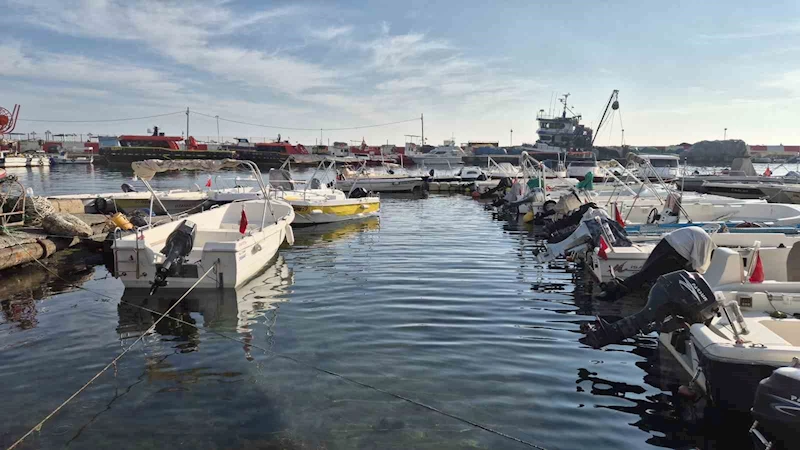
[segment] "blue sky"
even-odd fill
[[[800,144],[800,2],[568,1],[460,1],[276,2],[217,0],[171,1],[139,0],[0,0],[0,24],[4,31],[0,46],[0,105],[10,109],[16,102],[23,106],[17,131],[134,134],[157,124],[170,135],[185,132],[185,114],[129,122],[76,124],[29,122],[24,119],[85,120],[147,116],[190,109],[204,114],[253,123],[298,128],[339,128],[406,120],[425,114],[425,133],[432,144],[455,135],[456,141],[495,140],[508,145],[510,129],[514,129],[514,143],[535,141],[536,111],[548,108],[553,95],[571,92],[570,103],[587,124],[596,124],[612,89],[619,89],[626,143],[661,145],[721,138],[724,131],[751,144]],[[419,123],[411,122],[387,127],[322,133],[323,139],[402,143],[406,134],[420,134]],[[312,145],[321,132],[256,127],[222,121],[222,136],[277,136]],[[216,122],[206,117],[192,115],[190,132],[196,136],[216,136]],[[611,127],[599,133],[598,144],[619,144],[621,137],[619,117]]]

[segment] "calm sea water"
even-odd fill
[[[425,200],[384,196],[380,218],[339,226],[296,230],[296,245],[282,249],[276,261],[252,282],[235,291],[196,291],[111,369],[25,441],[21,448],[362,449],[395,449],[530,448],[468,424],[311,367],[319,368],[417,401],[548,449],[718,448],[713,430],[686,425],[672,414],[669,388],[675,384],[652,337],[598,351],[580,344],[579,325],[597,312],[586,293],[592,286],[569,265],[543,266],[536,263],[530,250],[537,244],[526,228],[496,218],[483,205],[465,197],[432,196]],[[35,266],[0,274],[0,362],[0,447],[5,448],[55,408],[146,330],[159,317],[136,306],[164,312],[179,294],[165,290],[152,297],[129,290],[89,257],[64,255],[54,271],[94,292],[79,291]],[[39,194],[116,191],[130,173],[80,166],[14,171]],[[156,187],[176,187],[205,182],[206,176],[179,174],[156,178]],[[598,312],[620,316],[637,310],[641,305],[613,304]]]

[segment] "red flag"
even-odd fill
[[[753,270],[749,279],[749,283],[762,283],[765,278],[762,262],[760,257],[760,253],[757,252],[756,255],[755,266]]]
[[[245,234],[247,229],[248,224],[248,220],[245,211],[244,207],[243,206],[242,210],[239,227],[239,231],[241,234]]]
[[[772,173],[771,169],[768,166],[763,175],[767,177],[770,177]]]
[[[212,181],[211,177],[209,177],[205,185],[206,187],[210,188],[212,185]]]
[[[603,236],[601,236],[600,239],[599,245],[598,256],[602,258],[603,260],[607,260],[608,258],[606,251],[610,248]]]
[[[621,227],[625,227],[626,225],[624,220],[616,203],[614,204],[615,216],[615,220]]]

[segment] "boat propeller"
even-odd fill
[[[653,286],[644,309],[637,313],[612,323],[599,318],[594,323],[582,325],[582,330],[586,336],[580,340],[594,348],[601,348],[611,344],[618,343],[639,333],[648,333],[653,331],[668,332],[687,324],[702,323],[714,317],[719,307],[718,301],[709,285],[701,275],[681,270],[661,276]]]
[[[196,224],[185,219],[168,237],[165,246],[160,252],[166,256],[162,265],[157,269],[155,278],[150,291],[150,295],[154,294],[158,288],[167,285],[167,277],[177,275],[185,259],[191,252],[196,232]]]

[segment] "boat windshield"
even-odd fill
[[[570,167],[571,166],[580,167],[593,167],[597,165],[596,161],[592,160],[576,160],[574,161],[569,162]]]
[[[662,159],[649,159],[650,164],[654,167],[667,167],[678,168],[678,159]]]

